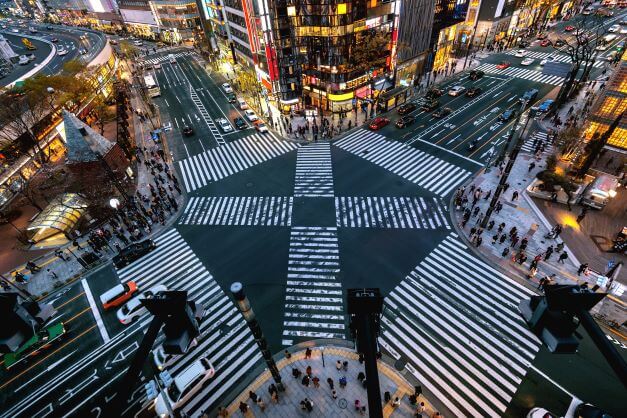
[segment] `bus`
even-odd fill
[[[156,97],[160,96],[160,88],[156,82],[155,81],[152,75],[145,75],[144,77],[144,81],[146,90],[149,97]]]

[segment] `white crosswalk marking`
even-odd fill
[[[215,225],[246,226],[290,226],[293,203],[293,197],[272,196],[258,197],[217,197],[191,197],[178,224],[191,225]]]
[[[534,154],[537,146],[543,143],[546,144],[543,154],[551,154],[553,149],[553,145],[549,143],[546,132],[536,131],[527,138],[523,144],[522,149],[523,152]]]
[[[175,59],[176,58],[179,58],[185,56],[191,55],[194,53],[190,52],[177,52],[179,53],[170,54],[157,57],[149,58],[144,60],[140,60],[140,62],[154,64],[168,61],[169,59],[169,55],[173,55]]]
[[[211,118],[204,105],[200,100],[194,88],[190,84],[189,88],[190,96],[192,100],[196,106],[202,117],[209,129],[212,135],[215,139],[219,145],[224,145],[225,141],[221,133]]]
[[[571,57],[567,55],[562,54],[552,53],[537,51],[527,51],[526,57],[543,60],[549,56],[554,56],[554,61],[566,63],[571,63],[572,61]],[[607,64],[602,61],[598,60],[593,63],[593,68],[600,68]],[[509,50],[504,53],[511,55],[515,55],[518,50]]]
[[[283,345],[290,346],[296,343],[295,339],[332,338],[345,338],[345,323],[342,286],[337,277],[340,269],[337,231],[336,227],[293,227],[291,231],[288,259],[288,278],[286,292],[285,315],[283,337]]]
[[[294,196],[301,197],[333,197],[333,177],[331,155],[330,143],[326,142],[321,142],[300,147],[297,152],[296,174],[295,177]]]
[[[446,208],[444,203],[441,199],[435,198],[431,199],[420,197],[343,197],[335,197],[336,219],[336,225],[340,227],[363,228],[429,229],[442,228],[451,229],[448,221],[444,215]]]
[[[490,73],[504,75],[512,77],[525,79],[541,83],[549,84],[558,86],[562,85],[564,81],[564,77],[544,74],[542,72],[528,69],[515,67],[511,66],[503,70],[497,69],[495,64],[484,63],[475,69]]]
[[[141,291],[158,284],[166,285],[169,290],[186,290],[190,299],[205,306],[205,315],[201,323],[198,344],[176,360],[168,369],[173,377],[202,356],[208,357],[215,369],[215,375],[207,386],[182,408],[190,416],[197,416],[201,410],[209,410],[217,408],[219,400],[241,380],[262,358],[261,354],[241,314],[181,236],[174,228],[155,239],[157,248],[137,261],[118,271],[122,283],[134,280]]]
[[[457,416],[502,416],[539,349],[540,343],[518,314],[518,303],[533,293],[474,256],[459,240],[455,233],[450,233],[385,299],[386,308],[383,315],[380,342],[396,360],[402,356],[408,361],[407,369]]]
[[[336,146],[376,164],[440,196],[446,196],[469,176],[470,172],[410,146],[397,142],[387,140],[382,135],[360,129],[335,142]]]
[[[216,181],[249,168],[253,166],[284,154],[297,148],[296,144],[278,139],[273,136],[256,133],[249,136],[206,151],[178,162],[186,191],[190,192],[205,186],[212,181]]]

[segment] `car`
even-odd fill
[[[223,132],[231,132],[234,130],[232,126],[227,119],[223,118],[219,118],[215,120],[216,124],[220,127]]]
[[[535,61],[535,59],[529,57],[527,58],[526,58],[521,61],[521,65],[526,66],[528,66],[534,63]]]
[[[622,34],[627,34],[627,28],[621,28],[619,33]]]
[[[251,122],[258,120],[258,117],[253,110],[249,109],[245,109],[247,110],[244,110],[245,117]]]
[[[426,111],[430,111],[434,110],[439,107],[440,104],[438,100],[436,99],[432,99],[423,103],[421,107],[421,110]]]
[[[440,119],[445,117],[451,113],[452,111],[452,109],[447,107],[445,107],[437,110],[432,114],[434,117]]]
[[[46,30],[53,30],[54,28],[53,27],[48,25],[47,27],[46,25]]]
[[[203,387],[212,379],[215,374],[215,369],[207,357],[201,357],[175,376],[172,383],[166,390],[162,391],[154,401],[156,416],[163,417],[169,416],[170,410],[176,411],[187,402]]]
[[[609,47],[608,45],[604,43],[599,43],[601,44],[597,45],[595,49],[600,51],[604,51],[608,49]]]
[[[371,121],[368,127],[372,130],[378,130],[389,124],[390,120],[388,118],[382,117],[377,117]]]
[[[57,55],[62,56],[67,55],[69,51],[65,49],[58,49],[57,51]]]
[[[417,105],[414,103],[404,103],[398,107],[397,113],[400,115],[406,115],[410,113],[416,109]]]
[[[540,65],[543,66],[547,63],[550,62],[554,62],[556,59],[556,57],[552,55],[549,55],[540,61]]]
[[[11,31],[14,33],[19,33],[19,30],[17,29],[12,29]]]
[[[550,45],[551,45],[551,41],[549,39],[545,39],[539,44],[543,47],[546,47]]]
[[[458,85],[453,87],[448,91],[448,95],[451,96],[455,97],[463,94],[466,90],[466,88],[460,85]]]
[[[398,119],[395,125],[398,128],[404,128],[414,123],[415,121],[415,117],[410,115],[406,115]]]
[[[520,49],[521,48],[525,48],[529,46],[531,42],[523,40],[521,41],[520,41],[518,45]]]
[[[4,354],[4,365],[7,370],[22,362],[26,362],[28,358],[37,354],[41,351],[50,347],[54,342],[59,340],[67,333],[63,322],[59,322],[41,329],[31,337],[20,345],[16,351]]]
[[[28,29],[30,33],[34,33],[32,34],[38,33],[37,29],[33,27],[29,27]]]
[[[138,289],[136,282],[130,280],[129,282],[117,285],[100,295],[100,299],[103,309],[107,310],[111,308],[119,306],[129,300]]]
[[[496,68],[499,69],[506,69],[511,66],[511,63],[508,61],[501,61],[500,63],[496,65]]]
[[[156,248],[156,244],[151,239],[147,239],[138,243],[134,243],[128,246],[121,251],[113,258],[113,262],[116,268],[120,269],[147,254]]]
[[[139,40],[137,40],[132,43],[136,46],[143,46],[143,42]]]
[[[227,93],[227,99],[229,103],[235,103],[237,101],[237,97],[236,97],[235,93],[231,92],[232,93]]]
[[[182,133],[183,135],[188,137],[193,135],[194,133],[194,131],[192,127],[188,126],[184,126],[182,129]]]
[[[475,97],[481,94],[482,91],[481,88],[477,87],[470,87],[466,92],[466,96],[469,97]]]
[[[512,119],[516,116],[517,112],[515,109],[507,109],[507,110],[500,114],[498,118],[500,120],[506,122],[504,121],[508,121]]]
[[[118,45],[118,41],[113,39],[109,39],[109,43],[112,45]]]
[[[469,74],[469,79],[475,81],[483,77],[484,76],[484,72],[480,70],[471,70]]]
[[[548,35],[545,33],[541,33],[537,35],[536,39],[539,40],[544,40],[548,38]]]
[[[23,55],[20,55],[18,60],[18,64],[21,65],[25,65],[29,63],[30,61],[27,56]]]
[[[555,101],[551,99],[547,99],[539,105],[537,109],[537,112],[541,113],[545,113],[549,111],[551,108],[554,102]]]
[[[156,285],[129,300],[117,311],[116,315],[121,324],[127,325],[138,319],[141,316],[148,312],[147,308],[142,303],[141,299],[151,299],[160,292],[167,291],[167,287],[164,285]]]
[[[244,99],[240,98],[238,98],[237,100],[236,98],[237,106],[238,106],[240,110],[244,110],[249,109],[249,107]]]
[[[233,122],[234,122],[235,127],[239,130],[246,129],[248,126],[245,121],[242,117],[236,117]]]
[[[59,39],[55,37],[52,37],[50,40],[51,42],[56,43],[60,40]]]
[[[552,44],[556,47],[561,47],[565,45],[565,41],[561,40],[562,39],[558,39]]]
[[[177,61],[173,54],[169,54],[168,56],[168,60],[170,64],[176,64],[177,62]]]
[[[430,88],[425,95],[425,98],[430,99],[432,99],[440,97],[445,94],[444,90],[437,88]]]
[[[530,104],[536,99],[539,92],[537,89],[531,89],[527,91],[518,99],[519,103],[526,102],[528,106]]]
[[[567,25],[565,28],[566,33],[567,32],[571,32],[575,30],[575,27],[571,25]]]
[[[524,57],[529,52],[523,49],[520,49],[516,51],[515,54],[516,57]]]
[[[222,89],[223,89],[225,93],[233,93],[233,90],[230,84],[228,83],[223,83],[222,85]]]
[[[585,15],[590,15],[593,11],[594,13],[594,8],[590,7],[586,7],[583,11],[582,14]]]
[[[161,63],[157,63],[159,62],[155,63],[153,68],[156,69],[161,69],[162,67]]]
[[[258,132],[263,133],[269,132],[269,131],[265,123],[259,119],[253,122],[255,128]]]
[[[181,354],[169,354],[165,352],[163,345],[161,345],[152,351],[153,357],[153,362],[158,370],[162,371],[171,365]],[[189,345],[188,350],[196,346],[198,342],[197,339],[193,339]]]

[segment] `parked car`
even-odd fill
[[[233,122],[234,122],[235,127],[239,130],[246,129],[248,126],[242,117],[236,117]]]
[[[448,95],[451,96],[455,97],[460,95],[464,93],[466,90],[465,86],[457,85],[453,87],[448,91]]]
[[[436,118],[443,118],[450,114],[452,111],[452,109],[447,107],[446,107],[436,110],[433,114],[433,116]]]
[[[228,83],[223,83],[222,85],[222,89],[223,89],[225,93],[233,93],[233,90],[230,84]]]
[[[269,130],[265,123],[259,119],[254,122],[253,123],[255,128],[258,132],[263,133],[269,132]]]
[[[140,317],[148,312],[148,310],[142,303],[141,299],[150,299],[160,292],[167,291],[167,287],[164,285],[156,285],[136,296],[131,299],[118,310],[116,314],[118,319],[121,323],[126,325],[132,323]]]
[[[415,103],[405,103],[399,106],[397,111],[399,115],[405,115],[413,111],[418,107]]]
[[[382,117],[377,117],[371,121],[368,127],[372,130],[378,130],[389,124],[390,120],[388,118]]]
[[[523,49],[520,49],[516,51],[515,54],[516,57],[525,57],[523,56],[527,55],[527,52],[529,52]]]
[[[515,109],[508,109],[499,115],[499,120],[506,122],[512,119],[516,116],[517,112]]]
[[[236,97],[235,93],[231,92],[232,93],[227,93],[227,99],[229,103],[235,103],[237,101],[237,97]]]
[[[100,295],[100,300],[104,310],[119,306],[129,300],[138,289],[136,283],[133,281],[129,281],[129,282],[117,285]]]
[[[250,109],[246,109],[244,112],[245,115],[247,119],[251,122],[258,120],[258,118],[254,111]]]
[[[430,99],[434,99],[440,97],[445,94],[444,90],[437,88],[432,88],[425,94],[425,98]]]
[[[528,66],[534,63],[535,61],[535,59],[533,58],[527,57],[529,58],[526,58],[521,61],[521,65],[524,66]]]
[[[469,75],[469,79],[475,81],[483,77],[484,76],[484,72],[480,70],[472,70]]]
[[[475,97],[481,94],[482,91],[481,88],[477,87],[470,87],[466,92],[466,96],[469,97]]]
[[[220,118],[216,120],[217,125],[226,133],[227,132],[232,132],[233,130],[233,128],[229,122],[224,118]]]
[[[547,99],[538,106],[537,111],[539,113],[545,113],[549,111],[552,107],[554,102],[555,101],[551,99]]]
[[[249,109],[249,107],[244,99],[239,98],[235,101],[237,101],[237,106],[238,106],[240,110],[244,110]]]
[[[161,392],[154,402],[156,414],[161,417],[169,416],[169,408],[176,411],[184,404],[192,398],[215,374],[215,369],[207,357],[202,357],[193,363],[173,378],[173,382],[165,391]]]
[[[193,128],[189,126],[184,126],[182,130],[182,132],[184,136],[192,136],[194,133]]]
[[[499,69],[506,69],[511,66],[511,63],[508,61],[501,61],[500,63],[496,65],[496,68]]]
[[[433,100],[429,100],[422,104],[421,109],[421,110],[426,111],[430,111],[434,110],[439,107],[440,104],[438,100],[436,99],[431,99]]]
[[[140,242],[132,244],[123,249],[120,253],[113,258],[113,263],[118,269],[123,267],[129,264],[147,254],[156,248],[156,244],[151,239],[147,239]]]
[[[415,121],[415,117],[410,115],[406,115],[398,119],[395,125],[398,128],[404,128],[414,123]]]

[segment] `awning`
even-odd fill
[[[86,200],[76,193],[66,193],[53,199],[49,205],[32,221],[26,230],[31,231],[32,241],[37,242],[50,238],[58,234],[63,234],[71,231],[77,224],[87,209],[87,204]]]

